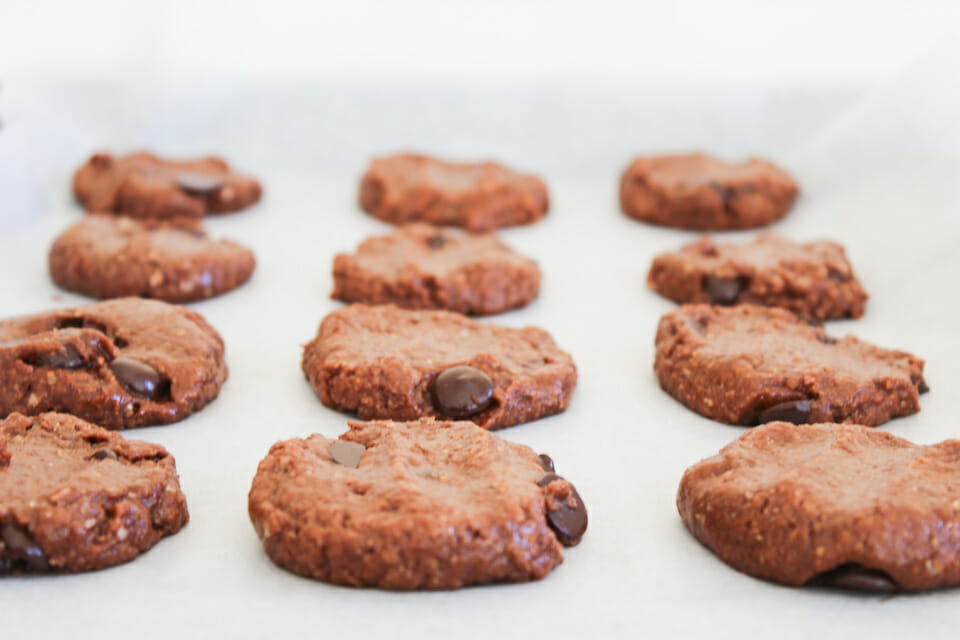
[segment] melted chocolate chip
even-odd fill
[[[62,318],[55,320],[54,329],[81,328],[84,326],[84,319],[81,317],[74,317],[70,318]]]
[[[746,289],[749,284],[749,280],[744,276],[730,278],[707,275],[703,281],[702,287],[712,304],[721,305],[731,305],[735,303],[742,292]]]
[[[563,546],[574,546],[579,543],[587,528],[588,520],[586,508],[574,486],[570,482],[570,490],[576,504],[572,509],[565,501],[559,508],[547,510],[546,515],[547,522]],[[556,481],[566,481],[563,478],[553,473],[549,473],[538,481],[538,486],[545,487]]]
[[[774,405],[762,411],[757,421],[757,424],[764,424],[769,422],[780,421],[796,424],[803,424],[808,423],[812,409],[812,404],[810,400],[793,400]]]
[[[42,549],[35,543],[27,532],[12,522],[0,526],[0,538],[6,547],[5,556],[11,568],[16,569],[24,569],[34,571],[45,571],[48,567],[46,557]]]
[[[911,381],[918,389],[918,393],[922,394],[926,393],[930,391],[930,389],[922,375],[911,375]]]
[[[223,178],[215,175],[189,172],[182,172],[175,175],[174,182],[181,190],[190,195],[199,196],[204,196],[212,194],[219,190],[223,186],[224,182]]]
[[[440,373],[435,380],[433,386],[433,392],[438,411],[443,415],[457,418],[472,416],[481,412],[490,406],[493,401],[494,384],[491,378],[484,372],[473,367],[461,365],[449,368]]]
[[[354,468],[358,467],[360,459],[366,448],[364,445],[346,440],[335,440],[330,445],[328,449],[328,455],[337,463],[344,466]]]
[[[546,454],[540,454],[537,459],[540,466],[546,471],[551,472],[555,472],[555,466],[554,462],[550,456]]]
[[[113,450],[106,448],[97,451],[88,457],[88,460],[100,461],[108,459],[117,460],[118,458],[117,454]]]
[[[158,371],[151,366],[133,359],[121,356],[111,362],[110,367],[117,379],[125,388],[138,395],[151,400],[157,400],[169,395],[169,381],[165,380]]]
[[[442,248],[446,245],[447,241],[445,237],[441,233],[437,233],[427,239],[427,244],[429,248],[434,249],[438,249]]]
[[[63,351],[38,354],[25,359],[24,361],[32,366],[45,368],[74,370],[82,368],[86,365],[85,360],[76,348],[68,344],[63,346]]]
[[[900,591],[899,587],[889,575],[882,571],[871,569],[855,564],[848,564],[815,576],[808,584],[816,586],[825,586],[848,590],[884,593],[890,593]]]

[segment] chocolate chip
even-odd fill
[[[494,383],[490,377],[482,371],[473,367],[461,365],[449,368],[439,374],[434,382],[433,391],[438,411],[444,415],[452,417],[468,417],[479,413],[489,407],[493,400]]]
[[[6,548],[6,556],[12,567],[16,569],[23,568],[35,571],[43,571],[49,567],[43,550],[34,542],[29,534],[11,521],[0,526],[0,537]]]
[[[806,424],[809,420],[812,408],[812,404],[810,400],[793,400],[774,405],[764,410],[760,415],[756,424],[764,424],[769,422],[780,421],[796,424]]]
[[[364,445],[346,440],[335,440],[330,445],[328,449],[328,455],[337,463],[344,466],[354,468],[358,467],[360,459],[366,448]]]
[[[816,335],[816,339],[823,344],[828,345],[833,345],[837,343],[837,339],[829,336],[822,332],[818,332]]]
[[[710,180],[709,185],[717,194],[720,198],[724,208],[727,208],[733,195],[733,190],[719,183]]]
[[[99,461],[109,459],[113,460],[117,460],[118,458],[117,454],[112,450],[108,448],[98,450],[88,457],[88,461],[89,460]]]
[[[890,576],[882,571],[871,569],[855,564],[846,564],[835,569],[815,576],[808,584],[816,586],[825,586],[848,590],[887,593],[897,592],[901,589]]]
[[[75,317],[71,318],[62,318],[55,320],[54,329],[81,328],[84,326],[84,319],[81,317]]]
[[[429,248],[435,249],[439,249],[445,247],[447,240],[441,233],[437,233],[427,239],[427,244]]]
[[[851,274],[832,268],[828,268],[827,276],[830,280],[842,283],[847,282],[851,279]]]
[[[702,287],[712,304],[721,305],[730,305],[735,303],[742,292],[746,289],[749,284],[749,280],[745,277],[741,276],[732,278],[707,275],[703,281]]]
[[[63,345],[63,351],[38,354],[25,359],[24,361],[32,366],[45,368],[75,370],[84,367],[86,363],[84,359],[77,349],[71,345]]]
[[[930,391],[930,389],[922,375],[911,375],[911,381],[918,389],[918,393],[922,394],[926,393]]]
[[[223,178],[218,176],[200,173],[186,172],[182,172],[175,175],[174,182],[181,190],[190,195],[199,196],[204,196],[212,194],[219,190],[224,184]]]
[[[555,466],[554,462],[550,456],[546,454],[540,454],[537,459],[540,466],[546,471],[551,472],[555,472]]]
[[[169,394],[169,382],[163,378],[159,372],[151,366],[133,359],[121,356],[111,362],[110,367],[116,377],[121,384],[133,393],[152,400],[157,400]]]
[[[565,502],[555,509],[547,509],[546,514],[547,523],[554,532],[558,540],[565,546],[574,546],[578,544],[586,530],[588,521],[586,508],[578,493],[571,483],[570,488],[571,494],[577,504],[572,508]],[[538,482],[538,486],[545,487],[555,481],[563,481],[563,478],[552,473],[548,473]]]

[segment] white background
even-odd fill
[[[775,229],[798,239],[829,237],[844,243],[871,298],[865,318],[829,327],[925,356],[930,386],[920,414],[882,427],[924,444],[959,435],[953,390],[960,384],[957,283],[960,272],[960,46],[954,36],[960,11],[956,2],[683,2],[679,3],[463,2],[238,3],[0,2],[0,317],[86,302],[51,285],[44,256],[55,235],[81,214],[67,190],[72,171],[92,150],[149,148],[176,155],[218,152],[262,178],[267,192],[261,206],[208,222],[212,232],[246,242],[258,253],[253,282],[228,296],[195,305],[224,335],[231,374],[218,401],[185,422],[126,434],[162,443],[175,454],[192,514],[188,527],[129,565],[82,576],[0,578],[0,619],[5,637],[202,637],[773,637],[956,637],[958,592],[879,598],[771,586],[731,570],[692,540],[676,515],[674,496],[682,470],[742,433],[689,412],[660,391],[651,371],[655,322],[671,305],[644,288],[651,257],[692,240],[693,234],[644,226],[620,215],[615,197],[618,174],[633,153],[698,148],[733,157],[754,153],[772,157],[793,172],[804,190],[796,209]],[[336,303],[329,300],[331,258],[387,227],[357,211],[356,181],[370,155],[405,147],[458,157],[494,157],[545,176],[555,205],[543,223],[502,232],[506,241],[538,260],[545,275],[542,297],[529,308],[488,320],[513,326],[536,324],[547,328],[578,363],[581,381],[566,414],[498,432],[551,454],[589,504],[591,524],[584,541],[552,575],[535,584],[473,588],[456,592],[396,594],[327,586],[279,571],[263,554],[246,516],[246,493],[257,463],[274,440],[320,431],[330,437],[343,430],[346,417],[321,406],[299,372],[300,348]]]

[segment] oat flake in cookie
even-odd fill
[[[162,446],[124,438],[68,414],[47,413],[31,418],[17,413],[0,422],[0,573],[69,573],[100,569],[127,562],[154,546],[161,538],[177,533],[188,520],[186,500],[180,488],[173,458]]]
[[[391,306],[373,306],[354,304],[329,314],[321,323],[316,337],[304,347],[302,369],[323,403],[338,410],[356,412],[361,419],[414,420],[421,417],[466,418],[485,428],[496,429],[530,421],[565,410],[577,381],[577,370],[570,356],[559,348],[548,333],[536,327],[516,329],[476,322],[459,314],[443,311],[410,311]]]
[[[850,336],[839,338],[829,337],[821,327],[811,326],[786,310],[747,305],[727,307],[700,305],[684,305],[660,318],[656,339],[655,371],[662,388],[686,406],[707,417],[730,424],[753,425],[776,421],[799,423],[844,422],[874,426],[919,411],[919,394],[928,390],[923,377],[924,361],[908,353],[884,349]]]
[[[0,417],[16,412],[34,415],[49,411],[67,412],[112,429],[164,424],[180,420],[204,407],[217,396],[227,375],[222,338],[200,315],[184,307],[153,300],[122,298],[81,307],[54,311],[0,321]]]
[[[555,473],[551,464],[526,446],[508,442],[468,422],[425,421],[350,423],[350,431],[331,441],[319,435],[275,443],[259,466],[249,494],[249,515],[267,554],[276,564],[298,574],[337,584],[402,590],[421,589],[450,589],[495,582],[519,582],[541,579],[563,561],[562,547],[578,545],[587,528],[587,509],[573,485]]]
[[[170,224],[165,221],[137,220],[123,216],[88,215],[59,236],[49,251],[49,266],[53,281],[65,289],[99,298],[138,296],[174,302],[189,302],[213,297],[234,289],[249,280],[255,267],[255,259],[252,251],[231,241],[210,239],[194,219],[181,219],[181,224]]]
[[[797,184],[783,171],[768,161],[752,158],[741,164],[725,162],[704,154],[673,155],[636,158],[622,174],[620,189],[621,208],[628,216],[648,223],[685,229],[704,230],[744,229],[765,226],[783,217],[791,207],[798,193]]]
[[[166,160],[149,153],[141,152],[125,156],[116,156],[106,153],[96,153],[75,174],[73,182],[74,194],[89,212],[121,213],[130,217],[167,219],[181,217],[200,217],[208,214],[238,211],[256,203],[261,197],[261,184],[254,179],[234,172],[224,160],[214,157],[185,161]]]
[[[666,297],[680,303],[703,302],[721,305],[748,303],[787,308],[802,317],[817,320],[841,318],[857,318],[863,315],[867,296],[848,262],[843,247],[831,242],[796,243],[765,231],[748,244],[715,244],[713,238],[706,236],[678,251],[662,254],[654,259],[648,277],[649,286]]]
[[[885,432],[856,425],[826,424],[795,425],[777,422],[753,429],[711,457],[689,468],[681,481],[676,503],[682,519],[694,536],[733,568],[758,577],[793,586],[810,585],[879,592],[926,590],[960,585],[960,441],[950,440],[930,446],[918,446]]]
[[[376,304],[392,304],[411,309],[445,309],[473,315],[488,315],[524,306],[538,296],[541,274],[535,262],[514,252],[491,233],[470,233],[418,223],[401,226],[389,235],[370,238],[363,242],[354,254],[341,254],[336,257],[333,271],[335,287],[332,297],[343,301]]]
[[[374,159],[361,181],[359,200],[361,208],[376,217],[393,224],[420,221],[438,225],[463,227],[475,231],[487,231],[506,226],[529,224],[539,220],[547,213],[549,201],[546,186],[538,176],[519,173],[496,163],[453,163],[417,154],[400,154]]]

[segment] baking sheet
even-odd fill
[[[725,566],[686,532],[675,510],[675,491],[682,471],[743,432],[694,415],[660,391],[652,371],[654,330],[660,315],[673,306],[645,288],[645,273],[654,254],[688,243],[694,234],[645,226],[620,215],[615,197],[619,174],[633,152],[702,148],[734,157],[753,152],[772,157],[794,172],[804,192],[794,211],[773,229],[797,239],[832,238],[842,242],[871,297],[865,318],[827,327],[924,356],[931,393],[922,397],[922,413],[881,427],[922,444],[960,436],[953,391],[960,383],[957,282],[960,271],[960,87],[960,46],[948,41],[891,85],[868,95],[800,94],[581,95],[503,90],[376,90],[359,87],[289,87],[271,90],[20,85],[5,88],[0,105],[0,317],[89,302],[56,289],[46,273],[46,251],[56,234],[81,214],[67,192],[71,170],[94,148],[150,148],[179,155],[216,151],[264,179],[266,199],[253,210],[208,221],[212,235],[231,237],[255,248],[259,264],[252,282],[232,294],[194,305],[225,338],[230,377],[214,404],[179,424],[128,431],[127,436],[161,443],[174,453],[192,518],[187,528],[128,565],[78,576],[0,578],[0,616],[4,636],[44,638],[74,634],[112,637],[400,637],[778,637],[782,638],[927,637],[954,635],[960,618],[959,591],[889,598],[784,588],[750,578]],[[406,147],[459,157],[491,156],[545,175],[554,207],[542,224],[502,232],[508,244],[537,259],[544,273],[542,296],[530,308],[483,320],[512,326],[541,325],[575,357],[581,379],[567,413],[498,433],[553,456],[562,474],[575,482],[589,509],[590,527],[581,546],[566,551],[564,564],[541,582],[436,593],[393,593],[328,586],[275,568],[263,553],[246,514],[246,495],[258,462],[274,441],[315,432],[331,437],[343,431],[348,417],[321,406],[300,372],[301,345],[312,337],[322,316],[340,305],[330,300],[332,256],[389,227],[359,212],[354,201],[358,177],[370,155]]]

